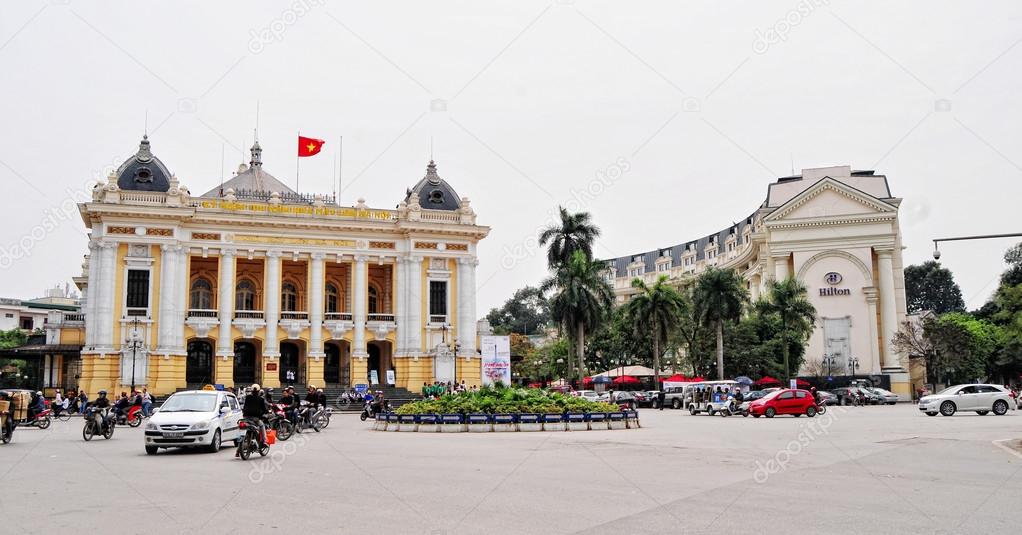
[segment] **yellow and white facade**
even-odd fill
[[[283,383],[326,385],[388,384],[417,390],[425,380],[460,380],[476,385],[480,379],[480,361],[476,346],[476,244],[488,234],[488,227],[478,225],[468,198],[458,198],[430,161],[426,175],[394,210],[369,208],[361,198],[354,206],[339,206],[326,196],[298,195],[263,170],[258,142],[252,149],[252,160],[227,182],[201,196],[192,196],[151,152],[145,138],[137,154],[94,190],[92,201],[78,205],[90,233],[89,252],[79,284],[85,294],[81,385],[87,392],[124,390],[132,382],[160,395],[200,383],[277,386]]]
[[[924,375],[913,369],[910,378],[908,358],[896,350],[891,341],[906,317],[901,235],[898,214],[901,198],[892,197],[886,177],[870,171],[853,171],[849,166],[803,169],[800,175],[781,178],[768,186],[767,198],[754,213],[718,233],[667,248],[609,260],[607,275],[621,303],[636,291],[629,283],[637,276],[651,283],[662,273],[681,283],[711,266],[736,269],[743,276],[753,301],[765,294],[769,282],[795,276],[808,286],[808,296],[817,310],[817,324],[808,344],[805,363],[799,375],[862,376],[890,376],[891,390],[909,400],[912,386],[922,383]]]

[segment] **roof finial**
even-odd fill
[[[150,143],[148,139],[147,135],[144,135],[142,140],[141,140],[138,152],[136,154],[135,159],[140,162],[150,162],[153,158],[150,147]]]
[[[250,166],[255,167],[261,167],[262,164],[261,157],[262,150],[257,139],[256,139],[251,149],[251,155]]]
[[[427,170],[425,178],[428,182],[435,185],[441,183],[441,178],[438,176],[435,162],[431,159],[427,166]]]

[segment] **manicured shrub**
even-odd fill
[[[620,410],[616,405],[600,402],[593,402],[584,398],[536,389],[511,388],[499,384],[492,387],[486,386],[475,392],[463,392],[445,395],[437,399],[430,399],[406,403],[397,409],[397,414],[518,414],[527,413],[546,414],[612,412]]]

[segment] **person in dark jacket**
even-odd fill
[[[287,387],[279,401],[280,404],[285,406],[284,411],[288,419],[293,423],[297,423],[297,410],[299,405],[299,401],[298,397],[295,393],[293,387]]]
[[[259,438],[260,448],[265,445],[265,432],[266,416],[269,412],[269,408],[265,398],[258,384],[253,384],[249,392],[244,399],[243,412],[243,418],[254,423],[258,423],[259,429]],[[240,449],[235,455],[240,457]]]
[[[665,394],[664,390],[661,389],[657,394],[657,404],[660,411],[664,410],[665,398]]]

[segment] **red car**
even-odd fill
[[[817,414],[817,408],[811,392],[799,389],[782,389],[770,393],[762,398],[754,401],[749,406],[749,413],[755,417],[764,416],[771,418],[776,415],[790,414],[798,417],[804,414],[811,418]]]

